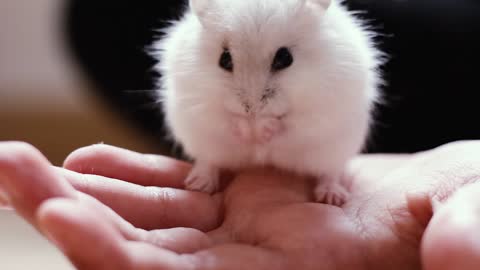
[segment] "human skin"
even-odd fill
[[[363,155],[352,161],[348,171],[351,195],[347,203],[341,208],[312,202],[312,183],[305,179],[269,168],[247,171],[235,176],[223,191],[213,196],[182,190],[182,183],[191,168],[189,164],[164,157],[140,154],[109,146],[99,145],[85,148],[72,153],[65,163],[65,169],[53,167],[40,152],[30,145],[14,142],[0,143],[0,186],[4,191],[11,207],[59,247],[79,270],[99,269],[201,269],[209,270],[232,269],[321,269],[425,269],[429,270],[458,269],[467,270],[480,268],[480,239],[478,229],[480,225],[480,185],[477,181],[480,175],[480,142],[469,141],[450,144],[431,151],[410,155]]]

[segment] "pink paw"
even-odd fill
[[[251,143],[253,139],[252,136],[252,131],[249,123],[247,119],[240,117],[234,117],[232,125],[233,125],[233,134],[243,142],[247,143]]]
[[[348,199],[349,193],[346,188],[339,183],[335,182],[329,182],[325,183],[319,182],[316,187],[314,192],[315,194],[315,198],[317,202],[322,203],[338,206],[342,206],[346,201]]]
[[[266,118],[260,119],[258,120],[257,133],[257,139],[259,143],[267,143],[273,139],[277,134],[281,132],[284,128],[282,121],[280,119],[273,117],[268,117],[270,118]]]

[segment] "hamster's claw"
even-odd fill
[[[321,182],[317,184],[314,192],[315,196],[315,200],[320,203],[323,203],[336,206],[342,206],[346,201],[349,195],[349,193],[346,188],[339,183],[335,182],[331,182],[323,183]]]
[[[187,190],[194,191],[203,192],[211,194],[218,190],[219,182],[219,170],[213,167],[202,165],[195,165],[194,167],[184,182],[185,186]]]

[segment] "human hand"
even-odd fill
[[[246,172],[237,177],[225,191],[212,197],[202,194],[179,190],[190,165],[159,157],[146,156],[106,146],[95,146],[75,152],[66,162],[66,167],[81,173],[94,173],[101,176],[79,174],[54,168],[32,147],[21,144],[9,143],[0,145],[0,181],[15,209],[56,243],[79,269],[419,269],[422,261],[426,269],[478,269],[480,255],[470,237],[476,237],[480,219],[475,207],[479,205],[476,194],[480,189],[475,182],[479,174],[480,146],[479,142],[466,142],[449,145],[432,151],[410,156],[363,156],[351,163],[352,193],[349,201],[341,208],[311,203],[310,182],[272,170]],[[172,188],[145,187],[158,185]]]

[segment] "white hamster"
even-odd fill
[[[166,122],[174,138],[183,146],[186,153],[195,160],[195,165],[185,183],[187,189],[212,193],[218,189],[220,169],[238,170],[254,166],[272,166],[305,175],[316,177],[318,181],[314,191],[317,201],[337,205],[343,204],[348,196],[348,189],[340,183],[340,179],[349,160],[361,151],[369,130],[372,109],[377,97],[381,80],[378,68],[381,63],[381,54],[372,41],[373,34],[338,1],[329,0],[190,0],[190,7],[183,17],[166,30],[166,36],[153,46],[160,61],[158,68],[162,75],[159,90],[164,107]]]

